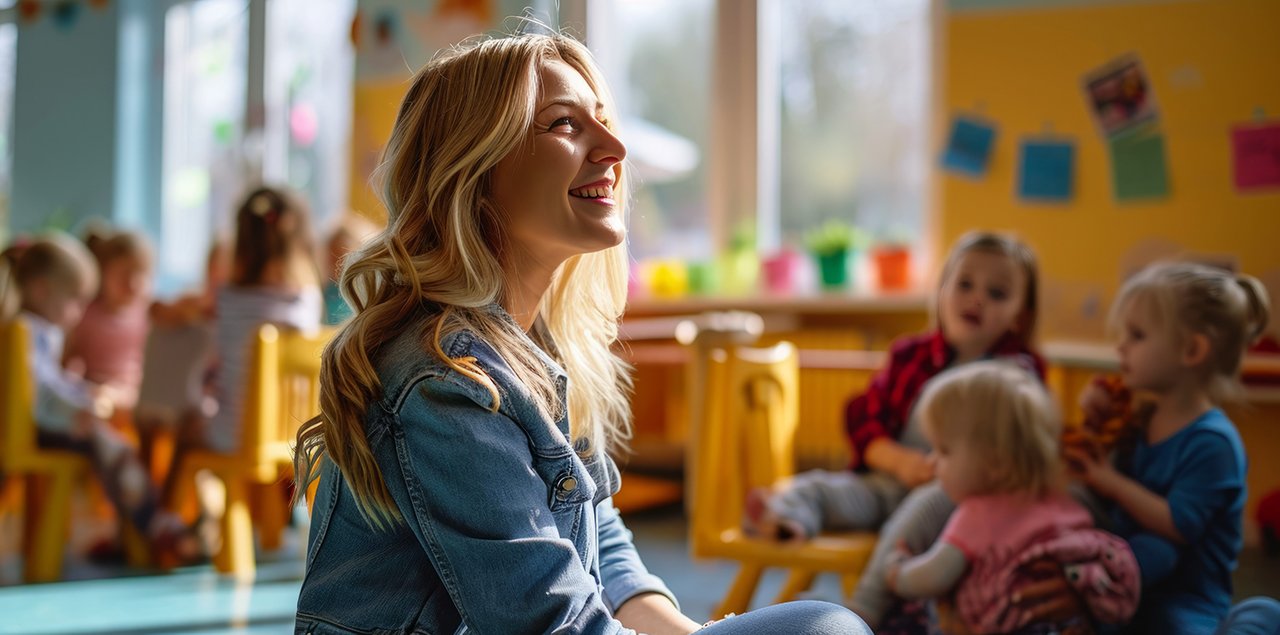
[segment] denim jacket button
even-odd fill
[[[566,500],[571,492],[575,490],[577,486],[577,481],[574,477],[566,475],[560,478],[556,485],[556,498],[562,501]]]

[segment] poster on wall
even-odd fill
[[[1156,102],[1149,78],[1139,57],[1134,52],[1115,59],[1085,74],[1082,83],[1090,114],[1105,138],[1112,138],[1158,118],[1158,112]]]
[[[1153,123],[1114,136],[1107,140],[1111,164],[1113,192],[1116,201],[1123,202],[1167,197],[1169,190],[1165,136],[1158,126]]]
[[[1018,194],[1021,199],[1030,202],[1053,203],[1065,203],[1071,199],[1073,189],[1075,145],[1073,140],[1054,137],[1024,138],[1020,144]]]
[[[1280,189],[1280,122],[1241,124],[1232,128],[1231,133],[1233,156],[1233,174],[1235,187],[1242,192],[1250,192]]]
[[[996,133],[994,124],[969,116],[956,116],[941,159],[941,164],[943,168],[956,173],[973,177],[980,177],[986,173]]]

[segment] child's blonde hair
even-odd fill
[[[1037,496],[1061,486],[1062,467],[1059,455],[1061,420],[1053,400],[1040,382],[1032,374],[1009,362],[991,360],[970,363],[940,375],[927,386],[916,405],[916,414],[933,439],[963,442],[966,448],[983,453],[982,463],[993,467],[992,479],[985,483],[990,492],[1024,492]]]
[[[48,280],[55,288],[88,298],[96,293],[99,281],[98,273],[93,257],[85,246],[75,238],[58,232],[51,232],[20,248],[6,250],[0,261],[0,320],[11,320],[23,306],[23,301],[33,283],[39,280]]]
[[[93,243],[86,242],[90,250],[96,258],[101,271],[105,271],[109,264],[113,261],[120,258],[135,258],[142,262],[146,269],[150,269],[153,257],[152,249],[148,240],[142,234],[126,231],[121,231],[106,237],[98,236]]]
[[[967,254],[975,252],[1004,256],[1014,263],[1024,275],[1026,283],[1023,305],[1018,318],[1018,328],[1015,334],[1024,347],[1029,347],[1033,338],[1038,315],[1038,266],[1035,254],[1030,247],[1015,237],[999,233],[980,231],[972,231],[961,236],[951,250],[944,265],[938,283],[938,296],[936,304],[940,307],[941,293],[959,265],[960,260]]]
[[[1129,279],[1122,287],[1110,315],[1110,323],[1114,329],[1127,308],[1141,302],[1160,325],[1173,328],[1178,338],[1197,333],[1205,336],[1209,344],[1209,354],[1203,366],[1211,398],[1217,403],[1238,397],[1241,390],[1238,377],[1243,356],[1248,346],[1265,332],[1270,318],[1269,298],[1265,287],[1254,277],[1194,263],[1157,263],[1148,267]]]

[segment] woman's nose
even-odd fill
[[[597,142],[589,154],[587,159],[594,163],[610,165],[620,163],[626,158],[626,148],[622,141],[605,126],[601,125],[598,128]]]

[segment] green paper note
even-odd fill
[[[1166,197],[1168,193],[1168,182],[1163,133],[1154,128],[1144,127],[1126,134],[1118,135],[1109,141],[1114,195],[1118,201]]]

